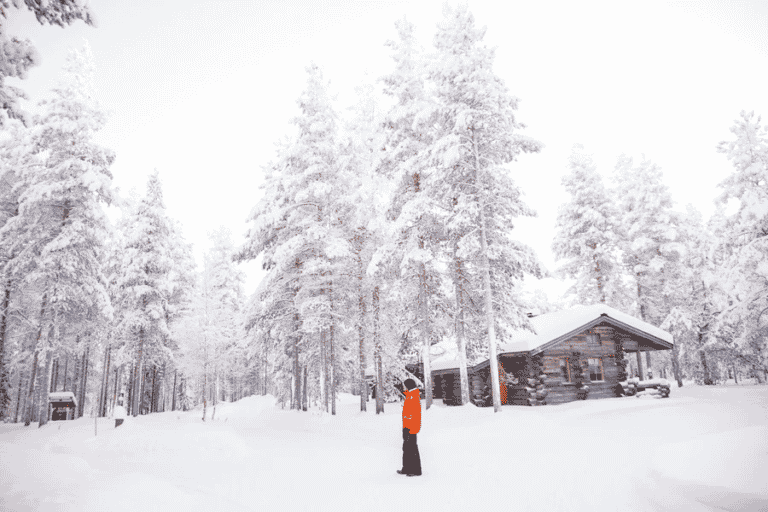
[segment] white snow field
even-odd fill
[[[632,397],[585,401],[546,407],[506,407],[496,415],[491,408],[447,407],[439,399],[422,417],[423,426],[418,438],[424,473],[420,478],[396,475],[401,463],[401,404],[386,404],[386,413],[377,417],[373,400],[367,413],[359,413],[359,398],[342,393],[337,415],[282,410],[271,397],[251,397],[217,406],[215,421],[201,422],[201,411],[159,413],[128,420],[115,430],[113,420],[99,419],[96,436],[93,417],[24,428],[21,424],[0,424],[0,508],[4,511],[267,511],[271,510],[396,511],[510,510],[521,511],[763,511],[768,510],[768,386],[675,387],[670,398]]]

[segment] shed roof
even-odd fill
[[[49,392],[49,402],[68,402],[73,403],[76,407],[77,403],[76,397],[73,392]]]

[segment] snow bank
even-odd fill
[[[655,450],[651,468],[663,477],[677,481],[713,486],[727,487],[739,492],[748,492],[768,495],[768,426],[754,426],[702,435],[690,440],[666,445]]]
[[[480,510],[498,506],[501,495],[513,491],[516,509],[561,511],[628,510],[640,512],[663,510],[768,510],[768,488],[763,477],[768,471],[768,386],[684,387],[665,400],[601,399],[543,407],[503,407],[500,413],[474,406],[448,407],[437,399],[429,410],[422,410],[422,430],[418,436],[424,474],[418,478],[405,478],[395,473],[401,462],[402,429],[401,404],[386,404],[384,414],[375,415],[375,400],[368,401],[368,412],[360,412],[360,397],[342,392],[335,417],[317,410],[309,413],[281,408],[273,397],[254,397],[217,405],[216,420],[201,422],[201,411],[170,412],[129,419],[116,430],[112,420],[98,419],[98,436],[94,436],[93,418],[51,423],[42,428],[0,425],[0,510],[82,511],[148,510],[313,510]],[[583,469],[587,457],[590,470]]]

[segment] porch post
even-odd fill
[[[650,351],[646,351],[646,355],[647,371],[653,373],[651,359],[651,351],[649,350]],[[654,378],[658,376],[654,374]]]
[[[645,378],[642,360],[642,355],[639,346],[638,347],[636,354],[638,370],[639,379],[642,380],[646,380]]]

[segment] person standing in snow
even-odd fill
[[[402,469],[397,471],[398,474],[404,474],[408,476],[418,476],[422,474],[420,456],[417,444],[417,434],[420,430],[421,424],[421,416],[420,393],[413,379],[406,379],[404,383],[407,390],[405,394],[406,398],[403,408],[403,446]]]
[[[123,396],[122,393],[118,401],[118,405],[114,408],[113,415],[115,422],[115,429],[123,423],[127,413],[123,405]]]

